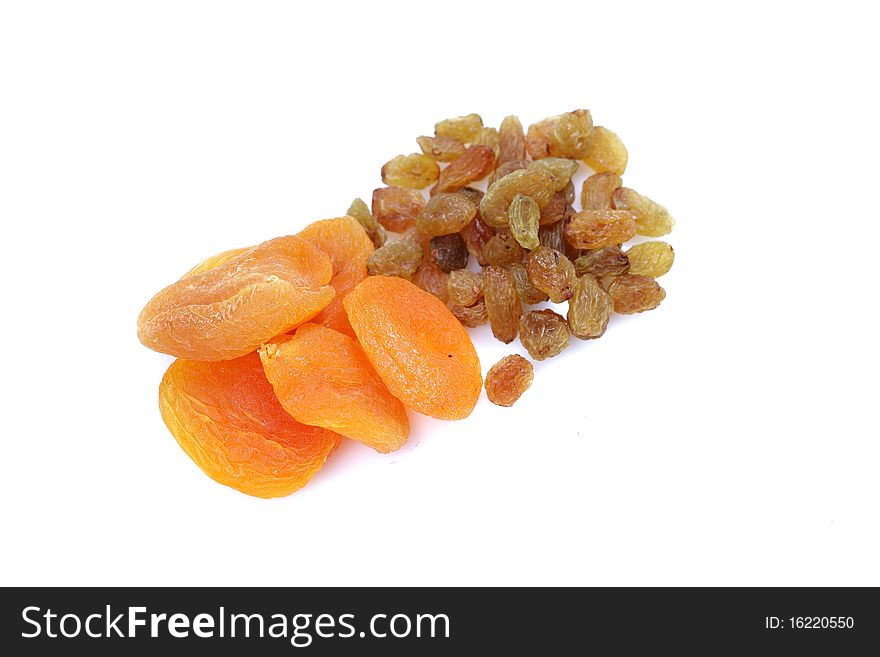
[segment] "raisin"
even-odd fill
[[[429,186],[438,180],[440,172],[438,165],[431,157],[421,153],[415,153],[408,155],[399,155],[386,163],[381,170],[381,178],[386,185],[417,189],[422,189]]]
[[[611,172],[602,172],[589,176],[584,182],[582,188],[581,202],[583,210],[604,209],[608,209],[612,208],[612,193],[623,184],[621,178],[618,174]]]
[[[567,317],[571,334],[580,339],[592,339],[600,337],[604,334],[614,308],[614,303],[611,296],[600,285],[596,277],[590,274],[585,274],[577,279],[574,288],[574,293],[569,302]]]
[[[599,249],[584,251],[574,262],[576,272],[579,276],[588,273],[600,278],[607,275],[617,276],[629,272],[629,260],[617,244]]]
[[[489,187],[481,202],[480,209],[484,221],[489,224],[498,227],[508,226],[508,209],[513,198],[518,194],[523,194],[532,197],[541,209],[550,201],[553,194],[554,179],[546,170],[530,169],[515,171],[501,178]]]
[[[470,414],[480,395],[482,384],[480,362],[468,333],[445,305],[435,297],[403,279],[383,276],[371,276],[363,281],[344,298],[343,305],[363,351],[390,392],[409,408],[432,417],[449,420],[462,419]]]
[[[553,131],[556,123],[560,117],[555,115],[554,117],[549,117],[535,124],[530,125],[526,134],[525,142],[527,154],[534,160],[538,160],[551,156],[551,142],[550,135]]]
[[[472,221],[459,232],[465,240],[469,251],[476,259],[481,266],[488,264],[483,255],[486,244],[496,233],[496,229],[483,222],[478,209],[476,215]]]
[[[457,233],[471,222],[476,214],[476,206],[464,195],[452,193],[440,193],[428,200],[418,219],[416,224],[419,231],[425,235],[434,236],[447,235]]]
[[[519,317],[522,312],[521,303],[518,296],[513,276],[505,268],[494,266],[488,266],[484,271],[483,291],[486,309],[493,334],[497,339],[505,343],[511,342],[517,335]]]
[[[671,245],[662,241],[650,241],[633,246],[625,252],[630,264],[629,273],[657,278],[667,273],[672,267],[674,260],[674,251]]]
[[[570,244],[576,248],[583,249],[597,249],[625,242],[632,238],[636,232],[636,225],[635,216],[630,212],[623,210],[588,210],[576,213],[565,222],[565,235]]]
[[[465,152],[465,146],[459,141],[451,137],[445,136],[429,137],[431,136],[419,136],[417,141],[423,153],[431,157],[438,162],[450,162],[455,160]]]
[[[553,188],[557,192],[563,190],[571,181],[572,176],[575,174],[579,166],[577,161],[564,158],[548,157],[528,164],[528,168],[536,168],[544,170],[552,176],[555,182]]]
[[[485,381],[485,388],[489,401],[500,406],[511,407],[532,384],[534,374],[532,365],[528,360],[517,354],[513,354],[504,357],[492,366],[487,373]]]
[[[494,151],[489,146],[481,145],[473,145],[467,149],[463,155],[450,164],[440,173],[437,192],[453,192],[465,187],[471,183],[487,176],[494,169],[495,157]]]
[[[522,248],[514,238],[509,229],[505,228],[499,228],[492,237],[487,240],[484,246],[482,256],[485,263],[489,265],[502,266],[515,262],[521,262],[523,258],[524,252]]]
[[[411,279],[414,284],[437,297],[446,304],[448,296],[447,292],[449,275],[438,267],[434,262],[428,259],[423,259],[422,263]]]
[[[569,330],[565,320],[560,314],[548,309],[525,312],[519,319],[519,333],[521,343],[534,360],[543,360],[555,356],[562,352],[569,345]]]
[[[488,179],[488,185],[491,186],[498,180],[515,171],[527,168],[528,162],[524,160],[513,160],[500,164],[492,173]]]
[[[466,267],[468,262],[469,254],[466,244],[462,236],[458,233],[432,237],[430,241],[430,252],[433,260],[442,271],[447,272]]]
[[[470,144],[476,139],[483,127],[483,122],[481,118],[478,114],[469,114],[469,115],[450,118],[439,122],[435,126],[435,136],[449,137],[457,140],[464,144]]]
[[[481,300],[471,306],[463,307],[464,306],[451,305],[449,309],[462,325],[469,327],[475,327],[483,325],[488,322],[488,315],[486,309],[485,300]]]
[[[364,229],[376,248],[381,247],[386,242],[386,235],[384,227],[374,218],[365,202],[359,198],[355,198],[345,215],[355,218]]]
[[[615,312],[622,314],[633,314],[653,309],[660,305],[665,296],[665,291],[654,279],[640,275],[626,274],[615,278],[608,288],[609,293],[613,299]]]
[[[526,264],[529,280],[535,287],[548,295],[551,302],[560,303],[571,298],[576,277],[574,266],[568,258],[560,252],[545,246],[540,246],[529,254]]]
[[[401,233],[415,225],[417,219],[425,206],[425,200],[421,193],[417,190],[394,186],[375,189],[372,195],[372,214],[380,224],[390,231]]]
[[[471,306],[477,302],[482,297],[483,277],[481,273],[477,273],[464,269],[458,269],[451,272],[448,277],[447,290],[449,304],[465,307]]]
[[[560,115],[553,125],[552,131],[547,133],[550,140],[550,155],[558,157],[580,159],[584,158],[589,151],[593,126],[592,118],[589,110],[580,109],[572,112],[568,112]]]
[[[554,193],[549,202],[541,209],[539,221],[540,225],[549,225],[562,221],[568,216],[574,212],[571,206],[565,191],[560,191]]]
[[[484,195],[484,194],[481,190],[471,187],[465,187],[454,192],[464,197],[473,203],[478,212],[480,203]]]
[[[491,149],[493,153],[493,169],[500,149],[500,140],[498,131],[492,127],[484,127],[478,134],[475,139],[471,142],[471,146],[478,145],[486,146]]]
[[[517,294],[523,304],[532,305],[540,303],[548,300],[548,295],[534,286],[529,279],[528,272],[525,266],[520,263],[512,263],[506,267],[513,276],[517,290]]]
[[[509,224],[512,235],[521,246],[526,249],[536,249],[539,244],[538,235],[539,223],[541,216],[541,211],[533,198],[519,193],[513,199],[509,207]]]
[[[509,116],[502,120],[499,131],[499,146],[498,161],[499,165],[511,161],[520,161],[525,159],[525,139],[522,126],[517,116]]]
[[[393,276],[410,279],[420,266],[424,255],[423,248],[414,237],[405,237],[386,244],[372,253],[367,260],[367,271],[372,276],[378,275]]]
[[[637,234],[653,237],[658,237],[670,233],[674,225],[674,220],[664,207],[650,199],[626,187],[620,187],[614,191],[612,199],[614,208],[631,212],[635,216],[636,230]]]
[[[601,126],[595,126],[591,133],[585,154],[580,158],[596,173],[606,172],[606,171],[622,175],[625,171],[628,159],[628,153],[620,138],[613,132]]]

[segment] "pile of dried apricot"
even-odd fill
[[[475,114],[439,121],[432,136],[417,137],[420,153],[397,155],[380,168],[385,187],[374,190],[370,206],[356,198],[344,217],[313,222],[299,233],[209,257],[150,299],[138,318],[138,337],[147,347],[177,357],[163,377],[159,395],[162,418],[185,452],[212,478],[248,494],[266,498],[286,495],[306,485],[345,436],[385,453],[402,448],[410,433],[407,409],[449,421],[469,416],[484,387],[479,359],[466,329],[488,323],[494,336],[506,344],[517,338],[534,361],[550,358],[565,350],[572,336],[584,340],[602,337],[613,313],[632,314],[656,308],[666,296],[656,279],[670,270],[675,254],[668,243],[654,240],[623,246],[636,236],[659,237],[671,232],[674,220],[662,206],[621,183],[629,154],[617,134],[593,123],[589,110],[577,110],[541,120],[524,131],[517,116],[506,117],[496,131]],[[488,400],[500,406],[512,406],[533,382],[533,364],[513,353],[489,368],[485,383]],[[578,199],[573,179],[588,170]],[[565,304],[564,315],[544,304]]]

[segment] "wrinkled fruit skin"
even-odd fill
[[[363,200],[359,198],[354,198],[345,215],[355,218],[362,227],[363,227],[375,248],[381,247],[386,242],[386,235],[384,227],[374,218],[369,208]]]
[[[373,252],[368,258],[366,263],[368,272],[370,276],[380,275],[393,276],[409,279],[415,274],[422,262],[424,255],[424,251],[419,241],[408,236],[388,243]]]
[[[517,116],[511,115],[503,119],[499,129],[499,145],[498,164],[499,166],[507,162],[514,161],[520,161],[525,159],[525,138],[522,125]]]
[[[628,160],[628,152],[619,137],[613,132],[601,126],[595,126],[591,133],[586,152],[581,159],[596,173],[609,172],[622,176],[625,171]]]
[[[562,316],[549,309],[529,311],[521,316],[519,322],[520,342],[534,360],[543,360],[555,356],[562,352],[569,345],[569,330],[565,320]]]
[[[477,209],[475,204],[464,194],[447,193],[438,193],[429,200],[420,213],[416,225],[420,233],[430,236],[441,236],[459,232],[474,219]]]
[[[432,294],[445,303],[447,302],[448,296],[448,280],[451,276],[443,271],[431,260],[424,258],[419,268],[410,280],[420,288]]]
[[[569,327],[571,334],[580,339],[593,339],[601,337],[605,332],[614,309],[613,298],[600,285],[596,277],[590,274],[584,274],[576,282],[573,295],[569,302],[567,317]]]
[[[466,307],[475,304],[482,296],[482,292],[483,278],[482,273],[477,273],[464,269],[458,269],[449,274],[447,285],[447,297],[450,304]]]
[[[605,172],[592,175],[585,179],[582,188],[581,201],[583,210],[589,210],[608,209],[612,208],[612,196],[614,191],[622,186],[622,179],[618,174],[611,172]]]
[[[471,182],[480,180],[489,174],[494,169],[495,161],[495,153],[491,147],[484,145],[475,145],[468,148],[463,155],[450,164],[440,173],[437,191],[441,193],[446,192],[453,192],[468,186]]]
[[[438,162],[449,162],[453,161],[465,153],[465,146],[459,141],[453,138],[444,136],[435,137],[425,136],[419,136],[417,141],[423,153],[431,157]]]
[[[529,280],[534,287],[548,295],[551,302],[556,303],[561,303],[570,299],[573,293],[572,289],[576,279],[575,267],[565,255],[545,246],[540,246],[529,254],[526,265]]]
[[[404,405],[389,392],[356,342],[346,335],[316,324],[304,324],[285,342],[265,344],[259,351],[265,374],[283,408],[298,422],[327,429],[362,443],[382,453],[394,451],[403,446],[409,434],[409,424]]]
[[[465,241],[459,233],[450,234],[431,238],[430,243],[430,250],[432,261],[436,264],[438,268],[445,272],[450,272],[454,270],[461,269],[467,266],[469,255]]]
[[[372,275],[350,292],[343,302],[350,321],[367,357],[391,393],[407,407],[435,418],[449,420],[462,419],[470,414],[480,395],[482,380],[479,359],[467,332],[456,318],[440,300],[404,279]]]
[[[665,297],[665,290],[653,279],[646,276],[626,274],[613,279],[608,290],[613,299],[615,312],[622,314],[634,314],[657,308]]]
[[[393,186],[375,189],[372,196],[372,214],[375,218],[384,228],[393,232],[402,233],[416,224],[417,219],[425,206],[425,200],[421,193],[417,190],[400,187]]]
[[[626,256],[630,264],[629,273],[657,278],[669,272],[674,262],[674,251],[671,245],[662,241],[649,241],[634,246],[626,251]]]
[[[609,275],[617,276],[629,272],[629,259],[617,244],[599,249],[584,251],[574,262],[576,272],[579,276],[588,273],[600,278]]]
[[[429,186],[438,180],[440,170],[436,162],[429,156],[422,153],[415,153],[407,155],[399,155],[386,163],[381,170],[382,181],[387,185],[415,189],[422,189]]]
[[[623,243],[632,238],[636,233],[636,223],[634,215],[628,211],[616,209],[604,209],[600,210],[586,210],[575,214],[566,222],[564,230],[566,238],[573,247],[580,249],[598,249]]]
[[[635,219],[637,233],[644,236],[657,237],[665,235],[672,231],[674,224],[674,220],[666,209],[661,205],[629,188],[622,187],[615,190],[612,196],[613,205],[615,209],[632,213]]]
[[[483,293],[490,325],[494,336],[502,342],[509,343],[517,336],[518,322],[522,309],[514,278],[510,272],[500,266],[489,266],[484,270],[483,287]]]
[[[495,234],[488,239],[484,245],[482,255],[481,261],[487,265],[504,266],[517,262],[521,262],[524,255],[523,249],[515,239],[509,229],[504,228],[496,230]]]
[[[463,116],[450,118],[441,121],[435,124],[435,135],[438,137],[446,137],[454,139],[464,144],[471,144],[478,137],[483,127],[483,122],[481,118],[478,114],[470,114]]]
[[[512,274],[516,286],[518,295],[522,304],[531,305],[537,304],[549,300],[548,295],[534,286],[530,280],[528,272],[525,266],[520,263],[513,263],[506,266],[506,269]]]
[[[509,225],[511,233],[517,242],[525,249],[536,249],[539,244],[538,234],[541,211],[534,199],[526,195],[518,194],[513,199],[509,207]]]
[[[328,285],[332,275],[332,265],[329,258],[300,237],[288,236],[274,239],[251,248],[228,259],[218,266],[198,274],[186,277],[162,290],[149,301],[138,318],[138,337],[145,346],[164,353],[193,360],[224,360],[236,358],[255,350],[263,342],[292,329],[315,316],[333,300],[336,292]]]
[[[298,234],[301,238],[310,243],[329,258],[333,267],[333,276],[330,281],[330,285],[336,291],[333,300],[310,321],[339,331],[350,336],[354,335],[342,305],[342,300],[346,294],[367,276],[366,262],[375,249],[366,232],[356,220],[348,217],[322,220],[312,223]]]
[[[531,385],[534,377],[533,366],[528,360],[517,354],[512,354],[504,357],[490,368],[486,376],[485,387],[488,399],[494,404],[505,407],[511,407]]]
[[[489,187],[480,204],[480,210],[483,220],[490,225],[496,227],[504,227],[508,225],[509,219],[508,213],[510,204],[516,195],[521,194],[532,197],[539,207],[543,208],[550,200],[554,193],[555,180],[552,175],[542,168],[516,170],[500,179]]]
[[[159,402],[163,420],[182,448],[205,473],[218,482],[250,495],[267,498],[287,495],[306,485],[340,441],[340,436],[328,430],[299,423],[282,408],[264,374],[258,355],[255,351],[239,359],[217,362],[177,360],[169,367],[160,385]]]

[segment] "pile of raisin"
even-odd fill
[[[539,120],[524,130],[518,116],[505,117],[497,129],[485,125],[478,114],[449,118],[435,124],[434,134],[416,138],[420,152],[395,156],[381,167],[382,179],[388,186],[374,190],[372,214],[358,198],[352,206],[360,223],[379,247],[368,263],[369,273],[404,277],[442,300],[465,327],[488,323],[495,338],[507,344],[517,338],[534,361],[558,356],[568,345],[571,336],[585,341],[603,336],[613,313],[634,314],[656,308],[666,296],[656,279],[670,270],[675,255],[671,244],[651,239],[668,234],[675,224],[669,212],[655,201],[622,184],[629,153],[615,132],[594,124],[590,110],[580,109]],[[520,362],[504,360],[489,371],[485,385],[491,402],[510,406],[531,383],[532,375],[510,376]],[[578,200],[574,179],[584,175]],[[385,243],[386,231],[400,234]]]

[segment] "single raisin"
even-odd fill
[[[559,191],[554,193],[548,203],[541,209],[539,220],[540,226],[554,224],[565,219],[568,215],[573,213],[565,191]]]
[[[460,231],[460,232],[466,243],[469,251],[476,259],[481,266],[487,265],[487,262],[484,257],[484,251],[486,244],[496,233],[496,229],[490,226],[483,221],[478,209],[476,215],[472,221]]]
[[[592,175],[585,179],[582,188],[581,202],[583,210],[608,209],[612,208],[612,195],[614,191],[622,185],[622,179],[618,174],[611,172],[603,172]]]
[[[485,243],[482,254],[484,262],[489,265],[502,266],[515,262],[521,262],[523,258],[524,252],[522,248],[514,238],[509,229],[505,228],[499,228]]]
[[[357,220],[364,229],[376,248],[383,246],[386,240],[386,235],[384,227],[374,218],[370,210],[364,201],[357,197],[351,204],[346,214],[351,217]]]
[[[527,160],[512,160],[500,164],[491,174],[488,179],[488,186],[492,185],[498,180],[515,171],[527,168],[528,164]]]
[[[513,276],[517,290],[517,294],[523,304],[534,305],[548,300],[548,295],[544,292],[536,288],[530,281],[526,267],[520,263],[511,263],[506,267]]]
[[[525,139],[522,126],[517,116],[509,116],[502,120],[499,131],[499,144],[498,165],[508,162],[513,161],[520,161],[525,159]]]
[[[552,132],[547,133],[550,139],[550,154],[557,157],[581,159],[588,154],[591,141],[590,137],[593,130],[593,122],[589,110],[580,109],[562,114],[554,124]]]
[[[538,160],[551,156],[551,135],[560,116],[553,116],[542,120],[535,124],[530,125],[526,134],[525,142],[527,154],[534,160]]]
[[[482,145],[491,148],[494,156],[493,161],[493,168],[498,156],[500,148],[500,140],[498,131],[492,127],[484,127],[478,134],[475,139],[471,142],[471,145]]]
[[[462,155],[465,151],[465,146],[459,140],[446,136],[419,136],[417,141],[423,153],[431,157],[438,162],[452,162]]]
[[[457,233],[472,221],[476,213],[476,206],[464,195],[449,193],[440,193],[428,200],[418,219],[416,224],[419,231],[426,235],[435,236],[447,235]]]
[[[645,276],[629,274],[625,274],[614,279],[607,290],[613,299],[615,312],[622,314],[633,314],[653,309],[660,305],[665,296],[665,290],[652,278]]]
[[[561,303],[571,298],[573,293],[572,289],[576,279],[575,268],[571,261],[560,252],[545,246],[540,246],[529,254],[526,264],[529,280],[535,287],[548,295],[551,302],[556,303]]]
[[[532,197],[541,209],[551,200],[555,180],[547,171],[538,169],[525,169],[515,171],[501,178],[489,187],[481,202],[480,209],[483,218],[488,224],[498,227],[508,226],[508,210],[511,202],[517,194],[523,194]]]
[[[576,172],[579,166],[577,161],[571,159],[552,157],[548,157],[543,159],[534,161],[528,165],[528,168],[538,168],[547,171],[554,179],[554,191],[561,191],[571,182],[571,178]]]
[[[583,249],[596,249],[626,242],[636,234],[636,225],[635,216],[630,212],[623,210],[606,210],[588,210],[576,213],[567,220],[565,226],[565,235],[570,244],[576,248]]]
[[[518,194],[513,199],[509,207],[509,224],[512,235],[523,248],[531,250],[539,247],[538,233],[541,211],[534,199],[529,196]]]
[[[488,322],[488,316],[484,300],[481,300],[471,306],[466,307],[450,305],[449,309],[462,325],[469,327],[475,327],[483,325]]]
[[[457,269],[450,272],[447,284],[447,295],[450,305],[455,305],[465,307],[473,305],[482,298],[483,278],[482,273],[476,273],[466,269]]]
[[[657,278],[667,273],[672,267],[674,260],[674,251],[671,245],[662,241],[650,241],[633,246],[625,252],[630,264],[629,273]]]
[[[422,153],[415,153],[408,155],[399,155],[386,163],[381,170],[381,178],[386,185],[417,189],[422,189],[429,186],[438,180],[440,173],[437,163],[430,157]]]
[[[569,329],[564,318],[551,309],[527,311],[519,319],[519,333],[521,343],[534,360],[543,360],[555,356],[562,352],[569,345]]]
[[[579,276],[588,273],[600,278],[607,275],[620,275],[629,272],[629,260],[618,245],[584,251],[574,262],[576,272]]]
[[[420,266],[424,255],[422,246],[414,236],[407,236],[386,244],[372,253],[367,260],[367,270],[371,276],[375,275],[396,276],[401,278],[410,279]]]
[[[414,226],[425,205],[423,194],[417,190],[394,186],[375,189],[372,195],[372,214],[380,224],[390,231],[401,233]]]
[[[585,274],[577,279],[574,288],[574,294],[570,300],[567,314],[568,324],[571,334],[580,339],[592,339],[600,337],[604,334],[614,308],[613,298],[600,285],[596,277],[590,274]]]
[[[581,158],[594,172],[599,173],[608,171],[622,176],[627,166],[628,153],[620,138],[613,132],[601,126],[595,126],[591,133],[586,152]]]
[[[485,387],[488,400],[494,404],[505,407],[511,407],[531,385],[534,377],[533,365],[526,359],[516,353],[504,357],[490,368],[485,378]]]
[[[430,241],[430,252],[433,260],[442,271],[447,272],[466,267],[468,262],[469,254],[466,244],[462,236],[458,233],[432,237]]]
[[[481,118],[478,114],[469,114],[469,115],[450,118],[439,122],[435,124],[435,135],[439,137],[449,137],[457,140],[464,144],[469,144],[474,141],[483,127],[483,122]]]
[[[428,259],[424,259],[418,269],[412,277],[412,282],[422,289],[432,294],[441,300],[446,304],[448,297],[448,281],[449,275],[438,267],[435,263]]]
[[[483,293],[490,326],[495,337],[505,343],[511,342],[517,335],[519,315],[523,312],[513,277],[505,268],[494,266],[489,266],[484,271]]]
[[[650,199],[626,187],[620,187],[614,191],[612,198],[614,209],[628,211],[634,215],[637,234],[653,237],[658,237],[670,233],[674,225],[674,220],[664,207]]]
[[[489,146],[481,145],[473,145],[466,150],[464,154],[447,166],[439,175],[437,192],[453,192],[465,187],[472,182],[480,180],[488,175],[494,167],[495,159],[495,153]]]

